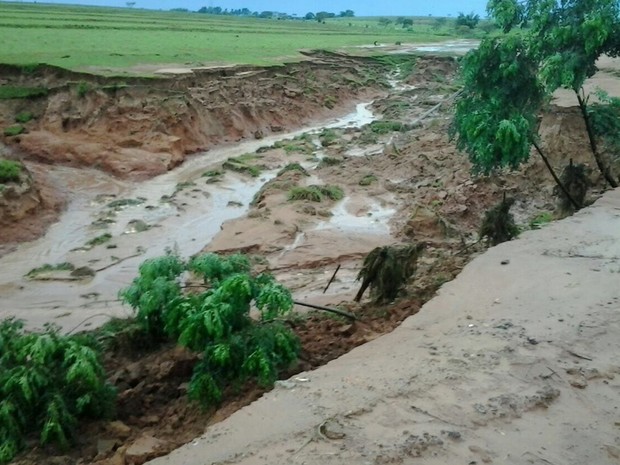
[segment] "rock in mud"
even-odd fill
[[[132,429],[124,423],[120,421],[112,421],[106,426],[106,430],[110,436],[115,437],[122,439],[126,439],[131,435]]]
[[[147,434],[140,437],[130,445],[125,454],[125,463],[128,465],[141,465],[148,461],[161,455],[164,451],[167,443]]]

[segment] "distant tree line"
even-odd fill
[[[355,15],[354,10],[348,10],[342,11],[338,14],[329,12],[321,11],[316,13],[308,12],[305,16],[300,18],[295,15],[291,15],[274,11],[264,11],[260,12],[256,11],[252,11],[247,8],[233,9],[218,7],[209,7],[203,6],[196,12],[198,13],[216,15],[236,16],[253,17],[273,19],[296,19],[315,20],[319,22],[324,22],[325,19],[337,17],[354,17]],[[171,11],[189,11],[186,9],[176,8]]]

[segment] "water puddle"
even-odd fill
[[[320,231],[333,230],[349,236],[354,235],[389,235],[390,231],[388,222],[395,213],[395,209],[382,206],[376,201],[372,200],[368,203],[359,206],[354,204],[351,198],[345,198],[336,205],[332,210],[333,216],[327,221],[323,222],[317,226],[316,230]],[[357,213],[350,212],[357,209]]]

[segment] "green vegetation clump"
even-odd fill
[[[260,167],[249,163],[255,160],[259,157],[255,154],[245,154],[238,157],[234,157],[228,158],[226,162],[223,163],[222,168],[237,172],[242,173],[248,174],[253,177],[258,177],[262,171]]]
[[[28,99],[40,97],[48,95],[48,90],[46,88],[36,87],[26,87],[8,86],[0,86],[0,100],[13,99]]]
[[[369,186],[372,184],[377,181],[377,177],[374,175],[370,174],[365,176],[359,181],[359,185],[362,186]]]
[[[139,274],[130,287],[121,292],[121,298],[137,310],[136,319],[152,339],[171,339],[192,350],[204,354],[196,366],[188,388],[189,397],[205,406],[215,405],[221,400],[224,388],[232,383],[238,384],[254,378],[262,385],[270,387],[277,378],[278,373],[296,360],[300,346],[294,333],[277,320],[293,308],[291,293],[268,274],[252,275],[250,262],[246,256],[240,254],[224,257],[212,253],[193,257],[188,263],[172,255],[145,261],[140,267]],[[188,270],[203,279],[205,289],[202,293],[183,294],[180,283],[180,276]],[[258,309],[259,319],[252,318],[249,311],[254,307]]]
[[[68,262],[63,262],[55,265],[51,264],[46,264],[31,270],[26,274],[26,277],[31,278],[35,278],[39,275],[43,273],[58,271],[72,271],[76,268],[74,265]]]
[[[280,170],[277,175],[280,176],[285,173],[291,171],[297,171],[301,173],[305,176],[309,176],[309,174],[307,171],[301,164],[297,163],[290,163]]]
[[[84,81],[82,81],[78,83],[77,88],[77,94],[79,98],[83,98],[84,97],[90,92],[91,88],[90,84]]]
[[[370,123],[370,128],[373,133],[382,135],[387,134],[391,132],[401,132],[406,130],[407,126],[401,122],[395,121],[391,121],[387,120],[385,121],[382,120],[378,121],[374,121]]]
[[[550,223],[554,218],[552,212],[541,212],[532,218],[529,223],[530,229],[540,229],[544,225]]]
[[[144,203],[145,199],[141,198],[131,199],[119,199],[108,203],[107,207],[112,209],[119,210],[126,207],[132,206],[136,206],[140,205]]]
[[[23,124],[27,123],[33,119],[35,115],[31,112],[27,111],[24,111],[19,113],[15,116],[15,122]]]
[[[7,127],[3,130],[5,136],[10,137],[19,135],[25,132],[25,130],[26,130],[24,126],[20,124],[16,125],[15,125]]]
[[[332,129],[323,129],[319,136],[319,141],[320,139],[322,147],[327,147],[336,143],[338,139],[338,135],[336,131]]]
[[[90,240],[86,243],[86,246],[92,247],[103,244],[109,242],[112,238],[112,234],[108,233],[104,233],[104,234],[98,236]]]
[[[344,192],[340,187],[332,185],[310,185],[312,186],[304,187],[298,186],[291,189],[288,194],[288,198],[290,201],[303,200],[307,200],[315,202],[321,202],[326,199],[333,200],[341,200],[344,196]]]
[[[48,325],[43,333],[29,333],[24,330],[22,322],[11,319],[0,322],[0,464],[8,464],[25,445],[26,436],[36,432],[42,445],[53,444],[65,449],[78,433],[78,421],[83,418],[104,418],[112,412],[115,394],[113,389],[107,382],[98,351],[83,338],[60,335],[57,328]]]
[[[343,159],[332,157],[323,157],[320,161],[317,167],[318,169],[329,166],[334,166],[342,164],[344,161]]]
[[[22,169],[21,164],[15,161],[3,159],[0,159],[0,183],[19,182]]]
[[[208,170],[202,174],[202,177],[207,177],[211,178],[220,176],[224,173],[222,171],[218,170]]]
[[[311,141],[304,138],[296,138],[289,140],[279,141],[273,144],[272,148],[277,149],[282,148],[287,154],[296,153],[311,154],[315,150],[315,146]]]

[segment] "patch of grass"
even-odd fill
[[[253,177],[258,177],[262,171],[261,167],[249,163],[257,159],[257,155],[253,154],[245,154],[238,157],[232,157],[222,164],[222,168],[237,172],[242,173],[248,174]]]
[[[110,241],[112,238],[112,234],[108,233],[104,233],[104,234],[98,236],[90,240],[86,243],[86,246],[92,247],[103,244]]]
[[[305,176],[309,176],[309,174],[305,168],[298,163],[292,163],[288,164],[278,172],[278,176],[290,171],[296,171],[300,172]]]
[[[84,97],[91,91],[91,87],[90,84],[84,81],[80,81],[77,86],[77,94],[79,98],[83,98]]]
[[[294,139],[281,141],[276,142],[272,147],[275,149],[283,149],[288,154],[292,153],[296,153],[311,154],[315,148],[314,144],[310,141],[303,139]]]
[[[530,229],[539,229],[546,224],[551,223],[554,219],[552,212],[541,212],[532,218],[529,223]]]
[[[33,119],[35,115],[31,112],[27,111],[22,111],[15,116],[15,122],[23,124],[27,123]]]
[[[28,272],[25,276],[29,278],[34,278],[43,273],[58,271],[71,271],[75,270],[75,266],[68,262],[63,262],[55,265],[51,264],[46,264],[39,267],[33,269]]]
[[[211,178],[216,177],[223,175],[223,172],[219,170],[207,170],[209,171],[205,171],[201,176],[203,177],[207,177]]]
[[[338,135],[336,131],[332,129],[324,129],[319,136],[319,138],[323,147],[327,147],[336,143],[338,139]]]
[[[22,169],[21,164],[15,161],[3,159],[0,159],[0,183],[19,182]]]
[[[10,86],[0,86],[0,100],[17,99],[30,99],[45,96],[48,94],[48,89],[41,87],[32,87]]]
[[[131,199],[119,199],[108,203],[107,207],[113,209],[118,210],[130,206],[135,206],[143,204],[146,200],[142,198],[138,198],[134,199],[130,198]]]
[[[312,186],[304,187],[299,186],[291,188],[288,194],[288,200],[292,201],[301,200],[306,200],[316,202],[321,202],[326,199],[335,200],[341,200],[344,196],[344,192],[340,187],[332,185],[310,185]]]
[[[370,174],[365,176],[359,181],[359,185],[362,186],[369,186],[372,184],[377,181],[377,177],[374,175]]]
[[[6,127],[3,132],[5,136],[10,137],[19,135],[25,132],[25,127],[21,125],[14,125],[12,126]]]
[[[373,133],[382,135],[387,134],[391,132],[400,132],[406,130],[406,125],[400,122],[396,121],[392,121],[386,120],[384,121],[373,121],[370,125],[370,129]]]
[[[336,166],[341,164],[345,161],[343,159],[332,157],[325,157],[320,160],[320,161],[317,167],[318,169],[325,167],[332,166]]]
[[[175,187],[174,195],[185,189],[192,187],[195,187],[196,185],[195,183],[190,181],[185,181],[187,182],[182,182],[178,183]]]

